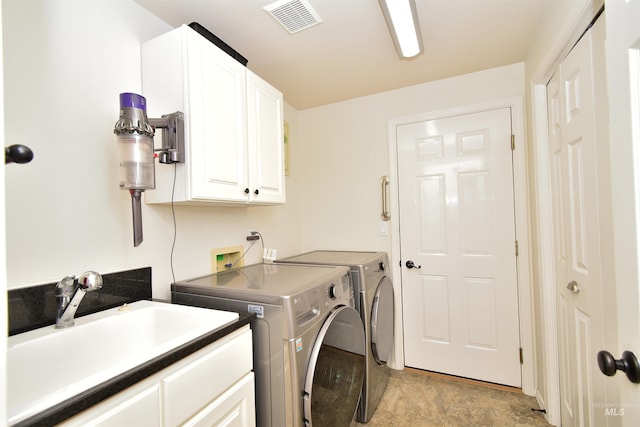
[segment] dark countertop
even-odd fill
[[[256,315],[253,314],[240,313],[238,320],[226,326],[214,330],[176,348],[135,368],[121,374],[105,382],[18,423],[14,426],[51,426],[59,423],[85,410],[165,368],[250,323]]]

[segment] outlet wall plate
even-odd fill
[[[211,273],[214,274],[230,269],[232,267],[239,267],[244,265],[241,257],[244,250],[244,245],[238,245],[230,247],[211,249],[210,253],[211,261]]]

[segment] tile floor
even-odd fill
[[[533,411],[532,408],[539,409],[535,398],[524,395],[519,389],[486,384],[407,368],[403,371],[391,370],[390,380],[382,400],[372,418],[365,424],[355,423],[359,427],[428,426],[548,426],[542,413]]]

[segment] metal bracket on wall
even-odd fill
[[[162,148],[154,150],[159,152],[159,162],[167,164],[182,163],[185,161],[184,114],[178,111],[174,113],[163,115],[162,118],[149,118],[148,121],[151,126],[162,129]]]

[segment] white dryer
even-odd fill
[[[365,335],[359,314],[354,307],[354,295],[348,268],[331,266],[257,264],[172,284],[172,303],[257,314],[253,323],[254,367],[256,382],[256,409],[257,425],[261,427],[348,427],[355,418],[364,379],[365,365]]]
[[[389,378],[389,370],[387,363],[392,353],[394,341],[394,295],[392,282],[387,272],[388,260],[387,252],[337,251],[317,250],[277,261],[277,263],[286,263],[343,266],[349,267],[356,298],[355,306],[359,313],[365,330],[366,344],[366,369],[362,394],[357,416],[358,421],[366,422],[371,418],[383,395]]]

